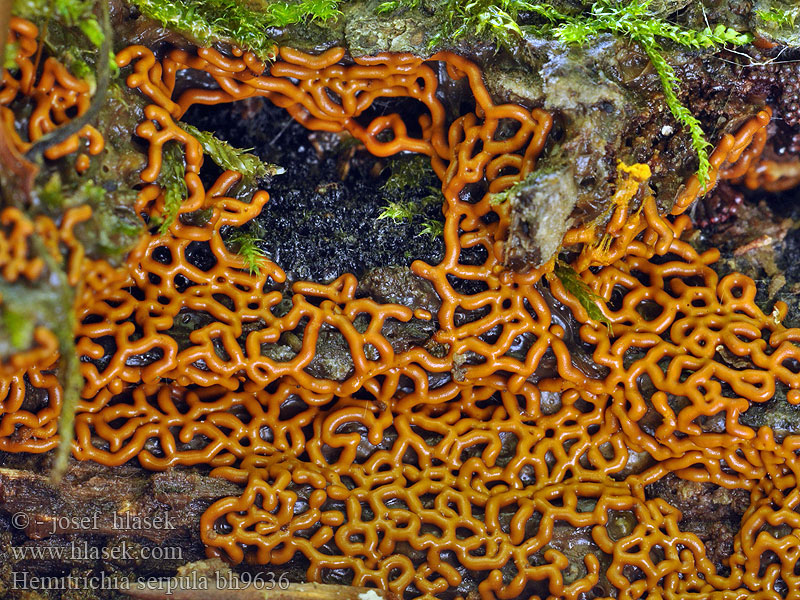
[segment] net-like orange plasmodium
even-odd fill
[[[790,403],[800,402],[800,331],[782,327],[783,305],[767,316],[754,303],[755,284],[738,274],[719,280],[710,266],[717,254],[699,254],[680,238],[688,219],[666,220],[657,210],[644,165],[623,165],[607,221],[568,233],[567,242],[580,250],[574,265],[587,288],[608,302],[602,309],[612,328],[596,322],[556,278],[543,280],[551,265],[523,274],[504,269],[502,252],[509,216],[489,199],[531,172],[551,124],[547,113],[492,102],[475,64],[446,52],[426,60],[395,53],[357,59],[345,66],[340,48],[315,56],[284,48],[269,69],[249,54],[173,50],[158,61],[149,49],[134,45],[116,57],[130,84],[152,100],[136,133],[150,145],[136,210],[154,217],[165,214],[164,190],[158,185],[164,143],[178,143],[184,149],[187,197],[165,235],[147,234],[131,254],[123,279],[105,278],[80,297],[78,343],[86,383],[76,419],[75,456],[114,465],[136,458],[148,469],[209,463],[214,474],[244,486],[242,496],[220,499],[203,516],[200,533],[211,554],[272,564],[306,564],[308,579],[374,585],[416,597],[546,597],[777,598],[780,584],[800,593],[795,567],[798,435],[776,440],[770,428],[752,429],[738,419],[747,408],[782,393]],[[346,274],[330,284],[295,282],[291,307],[281,308],[284,271],[268,259],[256,275],[221,239],[222,226],[241,226],[261,212],[270,197],[260,190],[247,202],[234,198],[239,175],[227,171],[206,191],[200,179],[203,149],[176,121],[195,103],[217,104],[255,96],[267,97],[311,130],[348,131],[379,157],[410,150],[429,156],[445,193],[445,257],[438,266],[415,262],[412,271],[432,283],[443,303],[436,314],[357,296],[357,278]],[[680,511],[644,490],[668,474],[751,491],[752,500],[725,566],[718,571],[698,536],[682,528]],[[741,177],[762,147],[766,109],[721,143],[712,161],[715,177]],[[337,381],[313,375],[321,334],[337,331],[350,348],[352,367]],[[383,332],[388,320],[434,319],[439,327],[428,345],[396,350]],[[475,108],[449,123],[436,93],[440,66],[451,78],[468,80]],[[359,120],[378,97],[413,97],[427,107],[416,128],[409,128],[397,114]],[[208,73],[217,86],[195,90],[178,85],[188,69]],[[461,260],[463,248],[483,247],[484,264]],[[206,244],[212,260],[193,262],[190,244]],[[675,211],[684,210],[701,190],[690,182]],[[459,291],[463,280],[483,283],[484,290],[469,295]],[[565,321],[552,297],[569,308],[579,325]],[[762,569],[771,552],[787,559]],[[487,190],[479,199],[462,193],[469,187]]]
[[[42,253],[49,253],[53,263],[59,263],[64,257],[64,273],[69,285],[81,288],[82,294],[88,297],[122,274],[102,260],[94,261],[84,257],[82,246],[75,236],[74,227],[90,218],[91,210],[86,205],[67,209],[58,226],[49,218],[41,215],[31,220],[17,208],[7,207],[0,212],[0,270],[4,284],[18,284],[4,287],[8,294],[26,294],[26,285],[43,285],[45,281],[52,282],[45,274],[47,266]],[[34,330],[31,348],[10,355],[0,366],[0,449],[15,452],[21,451],[36,452],[51,450],[58,444],[57,426],[60,413],[63,390],[53,371],[58,365],[59,343],[56,334],[39,324]],[[0,296],[0,308],[5,316],[5,304]]]
[[[53,57],[46,58],[40,70],[37,61],[41,57],[37,41],[38,29],[33,23],[12,16],[9,27],[8,43],[17,48],[14,72],[4,69],[0,94],[0,127],[4,127],[6,135],[10,137],[19,151],[24,152],[35,142],[73,118],[72,113],[80,116],[89,108],[91,97],[89,84],[71,74],[66,67]],[[99,154],[104,149],[104,138],[97,129],[87,124],[77,133],[45,149],[44,156],[49,159],[58,159],[81,149],[81,137],[86,140],[85,148],[91,156]],[[14,128],[15,116],[9,105],[21,97],[30,98],[34,105],[27,124],[27,140]],[[75,164],[78,171],[83,172],[89,168],[89,155],[82,153],[77,156]]]
[[[106,261],[85,259],[83,247],[74,234],[74,228],[91,217],[91,210],[87,205],[67,209],[56,222],[44,215],[29,217],[16,207],[5,207],[0,214],[0,268],[5,294],[16,297],[9,304],[0,296],[0,303],[6,334],[13,328],[8,319],[28,291],[26,285],[50,287],[58,285],[53,266],[64,273],[65,284],[90,297],[95,290],[125,274],[115,270]],[[37,42],[38,28],[31,22],[13,16],[9,22],[8,47],[16,49],[13,69],[3,69],[0,91],[0,132],[12,150],[23,153],[44,136],[87,110],[90,102],[90,84],[73,75],[53,57],[46,57],[41,65],[43,47]],[[28,348],[12,353],[0,362],[0,446],[1,450],[38,452],[50,450],[58,444],[57,432],[63,394],[63,389],[54,372],[58,365],[59,340],[57,335],[37,321]],[[85,150],[94,156],[104,149],[104,137],[93,127],[87,124],[75,134],[46,148],[43,157],[52,160],[60,159],[81,149],[81,137],[86,139]],[[83,173],[89,166],[88,154],[79,154],[75,159],[76,170]],[[12,107],[29,112],[26,119],[16,119]],[[17,122],[27,123],[25,132],[16,130]],[[15,351],[13,339],[3,352]],[[43,320],[52,325],[52,319],[44,315]],[[51,289],[53,299],[58,292]]]

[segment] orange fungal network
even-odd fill
[[[718,252],[699,253],[681,237],[690,226],[688,216],[664,217],[647,186],[648,166],[622,164],[606,222],[568,231],[564,243],[577,250],[573,268],[596,296],[610,327],[595,321],[546,266],[520,274],[504,267],[502,250],[510,215],[490,199],[533,171],[552,123],[547,113],[492,101],[477,65],[445,51],[426,60],[406,54],[383,54],[344,61],[345,50],[335,48],[317,56],[282,47],[277,62],[267,66],[247,52],[170,50],[160,60],[144,46],[130,46],[116,56],[129,85],[152,101],[135,133],[149,145],[136,211],[155,218],[167,209],[159,182],[164,144],[177,143],[184,149],[187,196],[166,233],[145,233],[120,271],[82,256],[70,229],[83,213],[47,230],[69,249],[72,279],[80,272],[76,340],[85,384],[75,420],[74,457],[117,466],[135,458],[148,470],[207,463],[213,474],[243,486],[241,495],[217,500],[201,518],[201,537],[212,555],[279,566],[301,557],[310,581],[343,581],[384,588],[415,598],[620,598],[773,599],[800,594],[798,492],[800,438],[746,425],[741,418],[751,407],[781,396],[790,404],[800,404],[800,330],[783,327],[784,304],[767,315],[755,304],[755,283],[738,273],[720,279],[711,267]],[[329,283],[294,282],[289,308],[277,286],[287,280],[282,267],[267,259],[256,274],[223,243],[220,228],[242,226],[260,213],[270,198],[263,189],[246,201],[234,197],[241,175],[227,170],[207,190],[200,179],[203,147],[177,123],[191,105],[225,103],[256,96],[267,98],[309,129],[350,133],[378,157],[409,151],[427,155],[442,181],[445,253],[439,265],[415,261],[412,271],[432,284],[442,302],[436,314],[358,296],[358,278],[348,273]],[[0,442],[5,451],[44,451],[54,447],[61,389],[52,371],[54,340],[44,332],[36,339],[51,351],[14,365],[0,386]],[[668,475],[750,492],[751,502],[722,569],[710,559],[702,539],[682,525],[680,511],[646,489]],[[764,145],[769,112],[766,108],[721,142],[712,156],[712,181],[748,177]],[[26,240],[37,224],[9,208],[1,215],[0,268],[5,278],[37,277],[44,266],[27,249]],[[62,119],[64,102],[81,107],[87,92],[62,69],[45,66],[49,96],[37,109],[31,139]],[[313,367],[321,337],[336,331],[350,348],[351,368],[337,380],[320,377]],[[19,80],[5,73],[2,94],[27,93],[33,84],[31,26],[17,19],[12,28],[20,40]],[[437,92],[440,73],[468,82],[475,108],[449,122]],[[387,323],[436,319],[436,334],[423,346],[394,348]],[[397,113],[363,119],[377,98],[416,98],[426,109],[412,128]],[[35,414],[22,408],[26,382],[47,392],[49,403]],[[679,215],[703,191],[691,178],[672,210]],[[208,74],[216,86],[186,88],[187,70]],[[213,260],[198,265],[188,248],[205,243]],[[199,311],[208,317],[181,337],[174,332]],[[464,248],[483,248],[483,262],[461,261]],[[462,281],[481,282],[483,290],[469,294],[462,291]],[[557,313],[556,303],[568,307],[574,328]],[[483,197],[469,197],[468,188],[485,190]]]
[[[27,151],[33,143],[71,119],[70,112],[75,111],[78,116],[88,110],[91,99],[89,83],[72,75],[65,66],[52,57],[45,59],[37,80],[37,41],[38,29],[33,23],[16,17],[11,17],[8,44],[15,44],[18,53],[15,58],[17,77],[13,76],[9,70],[3,69],[2,88],[0,92],[0,123],[22,153]],[[105,148],[102,134],[91,125],[85,125],[80,131],[61,142],[51,146],[43,154],[50,160],[61,158],[82,148],[81,138],[86,140],[85,149],[92,155],[97,155]],[[8,105],[20,95],[32,99],[35,105],[28,121],[27,141],[14,129],[14,114]],[[81,153],[76,160],[76,169],[81,173],[89,168],[89,156]]]

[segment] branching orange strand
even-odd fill
[[[16,45],[18,49],[15,59],[17,70],[16,77],[4,68],[0,96],[0,122],[19,150],[24,153],[35,142],[72,118],[68,113],[74,110],[78,116],[88,110],[91,99],[89,84],[73,75],[53,57],[46,58],[37,82],[37,70],[34,61],[38,46],[36,40],[39,30],[33,23],[16,17],[11,17],[8,43]],[[44,153],[45,158],[54,160],[75,152],[85,146],[89,154],[97,155],[105,148],[102,134],[91,125],[85,125],[78,133],[48,148]],[[26,141],[14,128],[14,113],[8,106],[19,97],[31,98],[35,104],[28,122]],[[81,153],[76,160],[76,169],[82,173],[89,168],[89,157]],[[86,139],[86,144],[81,143],[80,138]]]

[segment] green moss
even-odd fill
[[[15,73],[18,68],[15,58],[18,51],[18,44],[14,43],[10,43],[5,45],[4,63],[3,67],[7,70]]]
[[[690,49],[710,49],[728,44],[737,46],[752,42],[752,35],[739,33],[721,24],[713,28],[707,27],[701,31],[683,29],[656,16],[649,8],[649,0],[634,0],[628,4],[617,3],[612,0],[597,0],[592,6],[588,15],[568,19],[554,28],[553,33],[559,39],[568,43],[585,44],[598,33],[611,32],[638,42],[650,59],[659,76],[667,105],[673,115],[690,133],[693,147],[698,156],[699,164],[697,174],[702,186],[707,182],[710,168],[708,151],[712,146],[707,140],[699,121],[678,99],[680,83],[672,67],[663,56],[659,39],[665,39]]]
[[[233,230],[234,232],[226,237],[225,242],[228,247],[242,258],[251,274],[258,276],[267,256],[260,246],[264,241],[260,234],[261,231],[257,224],[254,224],[249,231],[241,230]]]
[[[410,156],[399,156],[392,159],[389,165],[390,175],[386,182],[382,187],[383,191],[392,194],[402,194],[406,189],[417,187],[422,184],[436,181],[436,175],[432,168],[428,157],[421,155],[414,155]]]
[[[69,68],[70,72],[77,77],[85,80],[94,78],[94,71],[85,61],[79,58],[74,58],[70,63]]]
[[[23,313],[4,306],[1,315],[4,328],[10,342],[12,348],[16,351],[26,350],[31,346],[35,324],[27,315]]]
[[[49,4],[53,7],[56,13],[63,17],[67,25],[79,27],[84,34],[98,49],[104,40],[104,34],[93,12],[95,0],[52,0]]]
[[[472,34],[482,38],[489,38],[502,47],[513,48],[522,36],[522,30],[519,24],[519,16],[521,12],[534,13],[551,22],[567,16],[550,6],[519,0],[474,0],[466,2],[462,0],[444,0],[436,10],[441,16],[442,28],[431,38],[431,47],[458,40]],[[403,7],[411,9],[420,7],[421,0],[393,0],[380,4],[377,9],[377,13],[388,13]]]
[[[587,312],[590,318],[607,326],[610,335],[613,335],[612,324],[601,310],[600,306],[605,304],[604,299],[593,293],[590,288],[586,285],[575,270],[567,264],[560,261],[556,261],[554,269],[554,274],[560,281],[566,290],[577,299]]]
[[[137,238],[142,232],[143,226],[140,224],[127,223],[117,219],[114,224],[112,232],[120,234],[129,237]]]
[[[176,219],[183,201],[188,198],[188,191],[185,181],[185,161],[183,151],[177,142],[169,142],[164,145],[162,157],[162,165],[158,181],[159,185],[164,189],[164,212],[159,219],[154,219],[159,227],[159,232],[164,235]]]
[[[800,7],[796,7],[792,9],[783,9],[771,7],[767,10],[756,10],[755,13],[760,19],[766,22],[772,23],[781,28],[793,28],[800,14]]]
[[[13,0],[12,14],[32,21],[40,27],[40,38],[48,54],[54,56],[65,65],[72,74],[87,81],[90,86],[90,94],[95,95],[99,67],[102,63],[98,58],[98,49],[104,46],[105,36],[101,22],[95,14],[98,0]],[[5,67],[11,69],[16,69],[15,57],[16,53],[15,45],[11,44],[5,47]],[[113,58],[113,51],[107,43],[109,55],[108,65],[112,76],[117,75],[119,71]]]
[[[80,231],[91,243],[90,249],[100,253],[107,260],[121,260],[138,239],[144,228],[139,218],[117,197],[113,205],[107,201],[92,205],[93,210],[92,219],[87,223],[80,226]],[[108,193],[100,188],[105,198]]]
[[[519,185],[525,180],[523,179],[515,184],[511,187],[501,192],[491,194],[489,201],[491,205],[496,206],[500,205],[508,201]]]
[[[713,145],[707,140],[699,120],[679,100],[676,92],[679,88],[680,83],[672,67],[661,54],[657,45],[643,43],[642,45],[655,68],[659,76],[667,105],[675,118],[689,131],[692,141],[693,148],[697,154],[699,164],[697,174],[700,183],[703,187],[707,183],[710,169],[709,150]]]
[[[471,35],[490,40],[500,47],[515,50],[526,33],[539,36],[548,35],[569,44],[586,44],[593,37],[602,33],[612,33],[639,43],[650,59],[661,81],[666,103],[672,114],[690,132],[693,147],[698,157],[698,178],[703,185],[707,182],[710,168],[708,152],[711,146],[707,140],[700,123],[678,99],[680,83],[672,66],[663,58],[661,40],[667,40],[689,49],[707,49],[729,45],[739,46],[751,42],[752,34],[738,32],[721,24],[699,31],[682,28],[661,18],[650,6],[650,0],[633,0],[626,2],[611,0],[596,0],[588,9],[581,12],[565,12],[548,3],[534,3],[523,0],[446,0],[435,10],[442,25],[431,41],[431,46],[445,46]],[[386,12],[403,7],[418,8],[421,0],[394,0],[380,5],[378,11]],[[529,21],[521,25],[522,14]]]
[[[54,173],[42,187],[39,193],[40,199],[49,211],[54,212],[62,212],[65,205],[65,199],[62,187],[62,181],[59,173]]]
[[[523,178],[501,192],[494,193],[490,195],[489,201],[491,205],[496,206],[501,205],[517,195],[520,191],[532,185],[536,180],[544,175],[560,172],[560,167],[552,164],[546,164],[529,173]]]
[[[55,171],[40,189],[39,196],[46,213],[54,217],[63,214],[67,208],[88,204],[92,210],[92,216],[87,222],[79,224],[76,230],[88,254],[99,251],[105,259],[121,259],[138,239],[144,228],[139,216],[135,214],[131,207],[135,201],[136,191],[128,188],[117,189],[111,194],[94,179],[79,180],[77,184],[72,180],[63,181],[60,173]]]
[[[433,238],[443,235],[443,221],[427,216],[433,207],[441,207],[445,200],[439,186],[433,183],[438,181],[427,157],[419,155],[396,157],[390,164],[391,173],[382,190],[392,198],[383,208],[377,219],[390,219],[395,222],[407,221],[419,223],[420,230],[418,235],[428,235]],[[421,198],[417,192],[422,191]]]
[[[86,199],[91,206],[98,206],[104,204],[107,193],[105,189],[95,184],[93,180],[88,180],[79,188],[78,197],[82,197]]]
[[[160,22],[164,27],[188,35],[201,45],[209,46],[218,41],[227,41],[254,52],[263,59],[273,58],[274,43],[267,30],[271,28],[282,27],[296,23],[312,21],[323,22],[336,19],[340,13],[338,7],[340,0],[299,0],[292,2],[268,2],[258,10],[254,10],[235,0],[131,0],[146,16]]]
[[[523,35],[523,28],[518,24],[520,12],[529,12],[535,14],[544,21],[545,28],[571,18],[548,4],[532,3],[521,0],[474,0],[466,3],[454,2],[453,18],[448,20],[445,30],[440,35],[440,41],[449,35],[454,39],[459,39],[472,32],[479,37],[491,38],[500,46],[511,48],[515,47]]]
[[[69,27],[74,27],[80,30],[96,48],[100,47],[105,37],[101,26],[94,13],[95,0],[14,0],[12,14],[40,22],[55,20]]]
[[[422,223],[419,235],[428,235],[432,239],[442,236],[444,231],[444,222],[431,219],[427,219]]]
[[[421,221],[419,235],[428,235],[432,238],[442,235],[444,225],[442,221],[429,218],[425,214],[432,205],[441,206],[444,199],[439,189],[432,187],[430,195],[423,197],[421,201],[407,200],[393,200],[383,207],[377,219],[390,219],[396,223],[404,221],[413,222],[414,220]]]
[[[753,25],[754,30],[761,36],[780,44],[792,47],[800,47],[800,5],[794,0],[755,0]]]
[[[213,133],[202,131],[193,126],[180,121],[179,126],[199,141],[204,151],[217,165],[226,170],[231,170],[241,174],[243,184],[250,186],[263,182],[272,176],[284,173],[284,169],[275,165],[263,163],[260,158],[246,150],[239,149],[215,137]]]
[[[435,13],[441,25],[439,29],[430,41],[430,47],[446,46],[463,38],[471,36],[491,40],[499,46],[514,49],[522,38],[524,27],[520,25],[521,15],[536,15],[545,23],[550,26],[571,18],[568,14],[560,11],[550,4],[534,3],[523,0],[472,0],[465,2],[461,0],[444,0],[436,5]],[[421,0],[393,0],[380,4],[376,10],[380,13],[387,13],[401,8],[414,9],[421,7]]]
[[[420,211],[419,207],[412,202],[393,200],[383,207],[377,219],[390,219],[396,222],[407,220],[411,221]]]

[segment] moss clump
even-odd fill
[[[232,230],[231,234],[225,236],[225,242],[227,247],[238,254],[243,260],[250,274],[258,276],[263,265],[268,258],[261,246],[264,242],[262,235],[262,229],[256,222],[246,231],[242,229],[236,230]]]
[[[0,310],[3,326],[10,342],[11,347],[13,351],[20,351],[28,349],[31,346],[35,323],[25,313],[3,306]]]
[[[14,43],[8,43],[5,47],[4,59],[3,64],[3,68],[13,73],[14,73],[18,70],[18,66],[15,59],[18,51],[18,44]]]
[[[397,157],[390,164],[391,175],[381,189],[391,198],[383,208],[377,219],[390,219],[395,222],[418,222],[420,229],[418,235],[427,235],[433,238],[443,235],[444,224],[441,220],[432,218],[428,215],[434,207],[441,207],[445,200],[439,186],[434,183],[438,181],[427,157],[418,155],[411,157]],[[421,197],[410,200],[411,193],[421,190],[427,193]]]
[[[49,21],[54,19],[69,27],[77,27],[96,48],[100,47],[105,38],[102,28],[94,12],[95,0],[14,0],[12,14],[39,22]]]
[[[111,197],[108,190],[90,179],[81,183],[69,196],[62,198],[62,208],[87,204],[92,208],[92,216],[90,220],[79,225],[77,229],[88,253],[97,253],[109,260],[122,258],[138,239],[143,230],[141,220],[130,207],[135,198],[135,192],[131,190],[116,190]],[[59,181],[55,175],[44,188],[53,187],[53,181]]]
[[[292,2],[269,2],[256,11],[235,0],[131,0],[145,16],[160,22],[163,26],[189,36],[200,45],[209,46],[216,42],[227,41],[254,52],[262,59],[274,59],[274,42],[266,30],[309,21],[323,22],[336,19],[340,13],[338,9],[339,0],[299,0]]]
[[[800,45],[800,5],[794,0],[756,0],[753,13],[752,27],[757,34],[780,44],[795,47]]]
[[[771,23],[780,28],[793,28],[800,15],[800,7],[796,7],[792,9],[782,9],[775,7],[771,7],[767,10],[756,10],[755,13],[760,19],[766,22]]]
[[[182,204],[188,197],[188,189],[185,182],[185,160],[183,152],[179,144],[175,142],[168,142],[164,147],[162,155],[162,164],[159,176],[158,183],[164,190],[164,210],[162,216],[151,218],[151,224],[158,225],[160,234],[165,234],[176,219]]]
[[[92,210],[91,218],[77,226],[76,232],[88,255],[93,256],[100,256],[115,264],[124,258],[130,248],[135,244],[143,230],[143,225],[139,216],[135,214],[132,207],[136,196],[135,190],[127,189],[116,189],[112,192],[94,179],[76,182],[68,177],[66,182],[57,171],[40,188],[39,196],[45,213],[55,218],[61,215],[69,208],[84,205],[90,206]]]
[[[599,296],[593,293],[589,287],[581,280],[579,275],[572,267],[560,261],[556,261],[553,273],[560,281],[566,290],[576,298],[587,312],[590,318],[606,325],[611,335],[613,335],[612,328],[612,324],[599,307],[606,302]]]
[[[470,35],[490,39],[499,46],[514,50],[526,34],[548,35],[569,44],[585,44],[593,37],[603,33],[613,33],[637,42],[647,54],[659,76],[667,105],[673,115],[690,133],[699,164],[697,174],[702,186],[709,180],[709,143],[699,121],[678,99],[680,83],[673,68],[664,58],[661,40],[668,40],[689,49],[707,49],[729,45],[739,46],[752,41],[752,34],[738,32],[721,24],[700,31],[682,28],[661,18],[650,6],[651,0],[633,0],[626,2],[611,0],[597,0],[586,10],[578,12],[560,9],[549,3],[534,3],[523,0],[445,0],[436,10],[442,25],[431,41],[431,46],[446,45]],[[401,7],[418,8],[422,0],[394,0],[380,5],[379,11],[391,11]],[[522,14],[529,22],[522,25]]]
[[[422,155],[403,155],[393,158],[389,164],[389,176],[382,188],[385,193],[394,195],[401,194],[409,188],[432,183],[438,180],[428,158]]]
[[[62,179],[58,173],[54,173],[41,188],[39,194],[40,199],[48,211],[57,212],[63,212],[65,207],[66,199],[63,188]]]
[[[205,153],[222,169],[234,171],[242,175],[242,184],[250,187],[259,183],[263,183],[273,176],[284,173],[284,169],[275,165],[264,163],[260,158],[246,150],[237,148],[226,142],[219,139],[212,133],[201,130],[189,124],[182,122],[178,124],[188,133],[199,141]]]
[[[420,233],[417,235],[428,235],[432,240],[444,234],[444,222],[431,219],[427,219],[421,224]]]
[[[443,234],[444,225],[442,221],[429,218],[425,215],[432,206],[440,206],[444,200],[441,191],[437,188],[432,186],[428,188],[430,193],[418,200],[391,200],[383,208],[377,219],[390,219],[397,223],[404,221],[412,222],[422,220],[419,224],[420,230],[418,235],[429,235],[432,239]]]
[[[437,6],[436,13],[440,16],[441,28],[430,40],[431,47],[442,45],[471,35],[493,40],[497,45],[512,49],[523,36],[523,28],[520,24],[520,13],[533,13],[545,19],[548,23],[553,25],[570,17],[548,4],[531,3],[524,0],[474,0],[466,2],[462,0],[446,0]],[[390,12],[402,7],[409,8],[418,8],[423,0],[392,0],[382,3],[377,9],[379,13]]]

